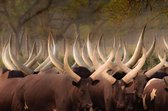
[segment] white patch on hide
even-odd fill
[[[28,107],[25,101],[24,109],[27,110],[28,108]]]
[[[146,98],[146,93],[145,96],[143,96],[142,100],[143,98],[143,106],[146,111],[147,107],[145,100]]]
[[[155,99],[153,98],[155,98],[157,89],[154,88],[151,93],[150,95],[151,99],[151,101]]]

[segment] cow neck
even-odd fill
[[[168,91],[168,77],[164,77],[163,79],[165,83],[166,87],[166,91]]]

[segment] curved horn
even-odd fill
[[[77,47],[77,42],[78,38],[76,38],[74,43],[73,46],[73,55],[76,62],[79,66],[89,67],[84,63],[84,62],[82,58],[79,54],[80,54],[79,49]]]
[[[49,34],[48,43],[48,51],[49,57],[51,61],[55,66],[58,70],[58,71],[63,72],[63,64],[55,57],[54,56],[51,50],[51,38],[53,42],[53,37],[51,33]],[[55,45],[54,46],[55,48]]]
[[[34,71],[36,72],[41,70],[45,65],[49,63],[52,64],[50,60],[49,55],[37,68],[36,67]]]
[[[90,40],[90,34],[89,32],[87,39],[87,49],[89,57],[91,60],[92,62],[94,57],[93,56],[93,51]]]
[[[98,75],[103,72],[108,70],[108,66],[109,67],[114,56],[113,51],[112,52],[111,50],[110,55],[106,62],[97,69],[96,70],[90,77],[94,80],[95,80]]]
[[[106,72],[103,72],[102,75],[103,78],[106,79],[112,86],[116,81],[116,79],[112,76]]]
[[[16,67],[15,66],[10,59],[8,53],[7,52],[7,48],[5,44],[2,50],[2,60],[6,68],[10,70],[16,70]]]
[[[25,74],[27,75],[32,74],[33,74],[33,71],[30,69],[21,64],[18,60],[17,61],[15,57],[11,52],[11,38],[12,40],[11,36],[9,41],[8,48],[9,48],[8,52],[12,62],[16,65],[15,66]]]
[[[98,41],[97,46],[97,50],[100,57],[103,62],[105,62],[107,60],[105,55],[102,51],[100,47],[100,46],[102,39],[103,35],[102,34]]]
[[[98,67],[100,67],[101,64],[100,64],[101,62],[99,61],[99,59],[97,58],[97,53],[96,52],[97,52],[96,48],[94,49],[94,51],[93,51],[93,55],[95,55],[92,62],[93,63],[93,66],[95,69],[98,69]],[[97,47],[97,46],[96,46]]]
[[[82,48],[82,57],[85,63],[90,67],[92,67],[92,63],[90,59],[87,54],[87,50],[85,48],[85,43]]]
[[[33,44],[32,50],[31,48],[30,54],[27,60],[24,64],[24,65],[28,64],[31,60],[33,56],[33,54],[35,50],[35,41]]]
[[[164,52],[164,57],[159,64],[154,67],[146,72],[145,75],[149,78],[155,73],[162,68],[165,63],[166,59],[166,54]],[[158,56],[159,56],[159,55],[158,54]]]
[[[34,65],[41,55],[43,51],[42,48],[43,50],[42,43],[40,41],[40,46],[39,51],[35,57],[29,61],[28,62],[25,66],[28,67],[32,67]]]
[[[135,66],[135,64],[139,58],[141,51],[143,43],[144,34],[146,27],[146,25],[145,25],[140,35],[137,45],[132,57],[131,58],[126,64],[128,67],[132,67],[134,64]]]
[[[81,78],[81,77],[77,75],[77,74],[73,72],[68,63],[68,55],[69,51],[67,41],[66,43],[66,48],[64,58],[64,68],[68,75],[69,75],[78,82]]]
[[[153,53],[155,47],[156,41],[156,37],[154,37],[153,42],[151,46],[147,52],[146,56],[147,54],[147,57]]]
[[[163,40],[163,41],[166,48],[168,51],[168,45],[164,37]]]
[[[123,46],[124,53],[124,57],[123,57],[122,61],[124,64],[127,60],[127,52],[126,43],[124,42],[122,42]]]
[[[116,52],[116,62],[119,68],[126,73],[130,72],[132,70],[124,64],[123,63],[122,61],[121,63],[121,57],[119,52],[120,48],[121,47],[119,47]]]
[[[160,61],[163,61],[163,59],[158,52],[158,57]],[[164,66],[167,67],[168,67],[168,62],[166,60]]]
[[[135,78],[138,72],[143,66],[145,62],[146,58],[146,52],[144,48],[143,49],[143,54],[141,58],[140,57],[140,61],[138,65],[128,73],[121,79],[126,83],[129,83],[132,78],[133,80],[134,76]]]

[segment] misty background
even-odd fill
[[[8,39],[10,35],[14,36],[13,44],[14,48],[13,49],[16,56],[21,55],[27,57],[29,54],[33,43],[36,42],[37,50],[38,50],[39,41],[43,43],[44,49],[47,49],[47,39],[49,32],[52,32],[55,40],[59,47],[59,50],[62,51],[63,45],[63,38],[67,38],[70,43],[73,43],[77,34],[80,39],[80,43],[87,40],[86,39],[89,32],[92,35],[91,40],[93,44],[97,41],[101,34],[103,34],[104,39],[106,47],[111,47],[113,43],[114,37],[118,40],[121,38],[127,43],[128,49],[130,52],[134,49],[137,42],[139,36],[145,24],[147,24],[144,41],[147,48],[152,44],[153,37],[156,37],[157,39],[156,51],[163,50],[163,42],[162,38],[165,37],[168,42],[168,0],[0,0],[0,51]],[[44,57],[47,56],[46,50],[44,50]]]

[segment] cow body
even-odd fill
[[[151,79],[147,84],[144,90],[143,95],[143,105],[145,110],[150,111],[150,110],[155,111],[168,111],[168,106],[167,108],[168,100],[168,90],[166,89],[167,87],[165,83],[164,79]]]
[[[87,108],[91,107],[92,103],[90,99],[90,96],[88,90],[91,84],[91,80],[90,79],[86,79],[79,81],[81,82],[75,85],[81,85],[80,88],[80,89],[73,84],[75,84],[69,76],[65,74],[55,74],[55,71],[51,70],[53,71],[46,71],[51,73],[46,74],[45,72],[41,72],[37,75],[31,75],[24,78],[23,79],[22,83],[20,83],[19,89],[16,91],[18,91],[15,96],[16,99],[23,100],[24,98],[24,105],[25,103],[29,111],[53,111],[53,109],[56,109],[58,111],[73,111],[77,109],[78,108],[80,109]],[[24,108],[23,103],[19,103],[22,104],[20,108],[17,109],[17,111],[21,111],[19,110]],[[16,105],[15,109],[17,107]]]
[[[20,81],[22,80],[18,78],[14,78],[12,79],[5,79],[0,81],[0,111],[12,111],[12,105],[16,105],[15,103],[18,101],[13,98],[13,97],[16,91],[17,87],[18,86]]]

